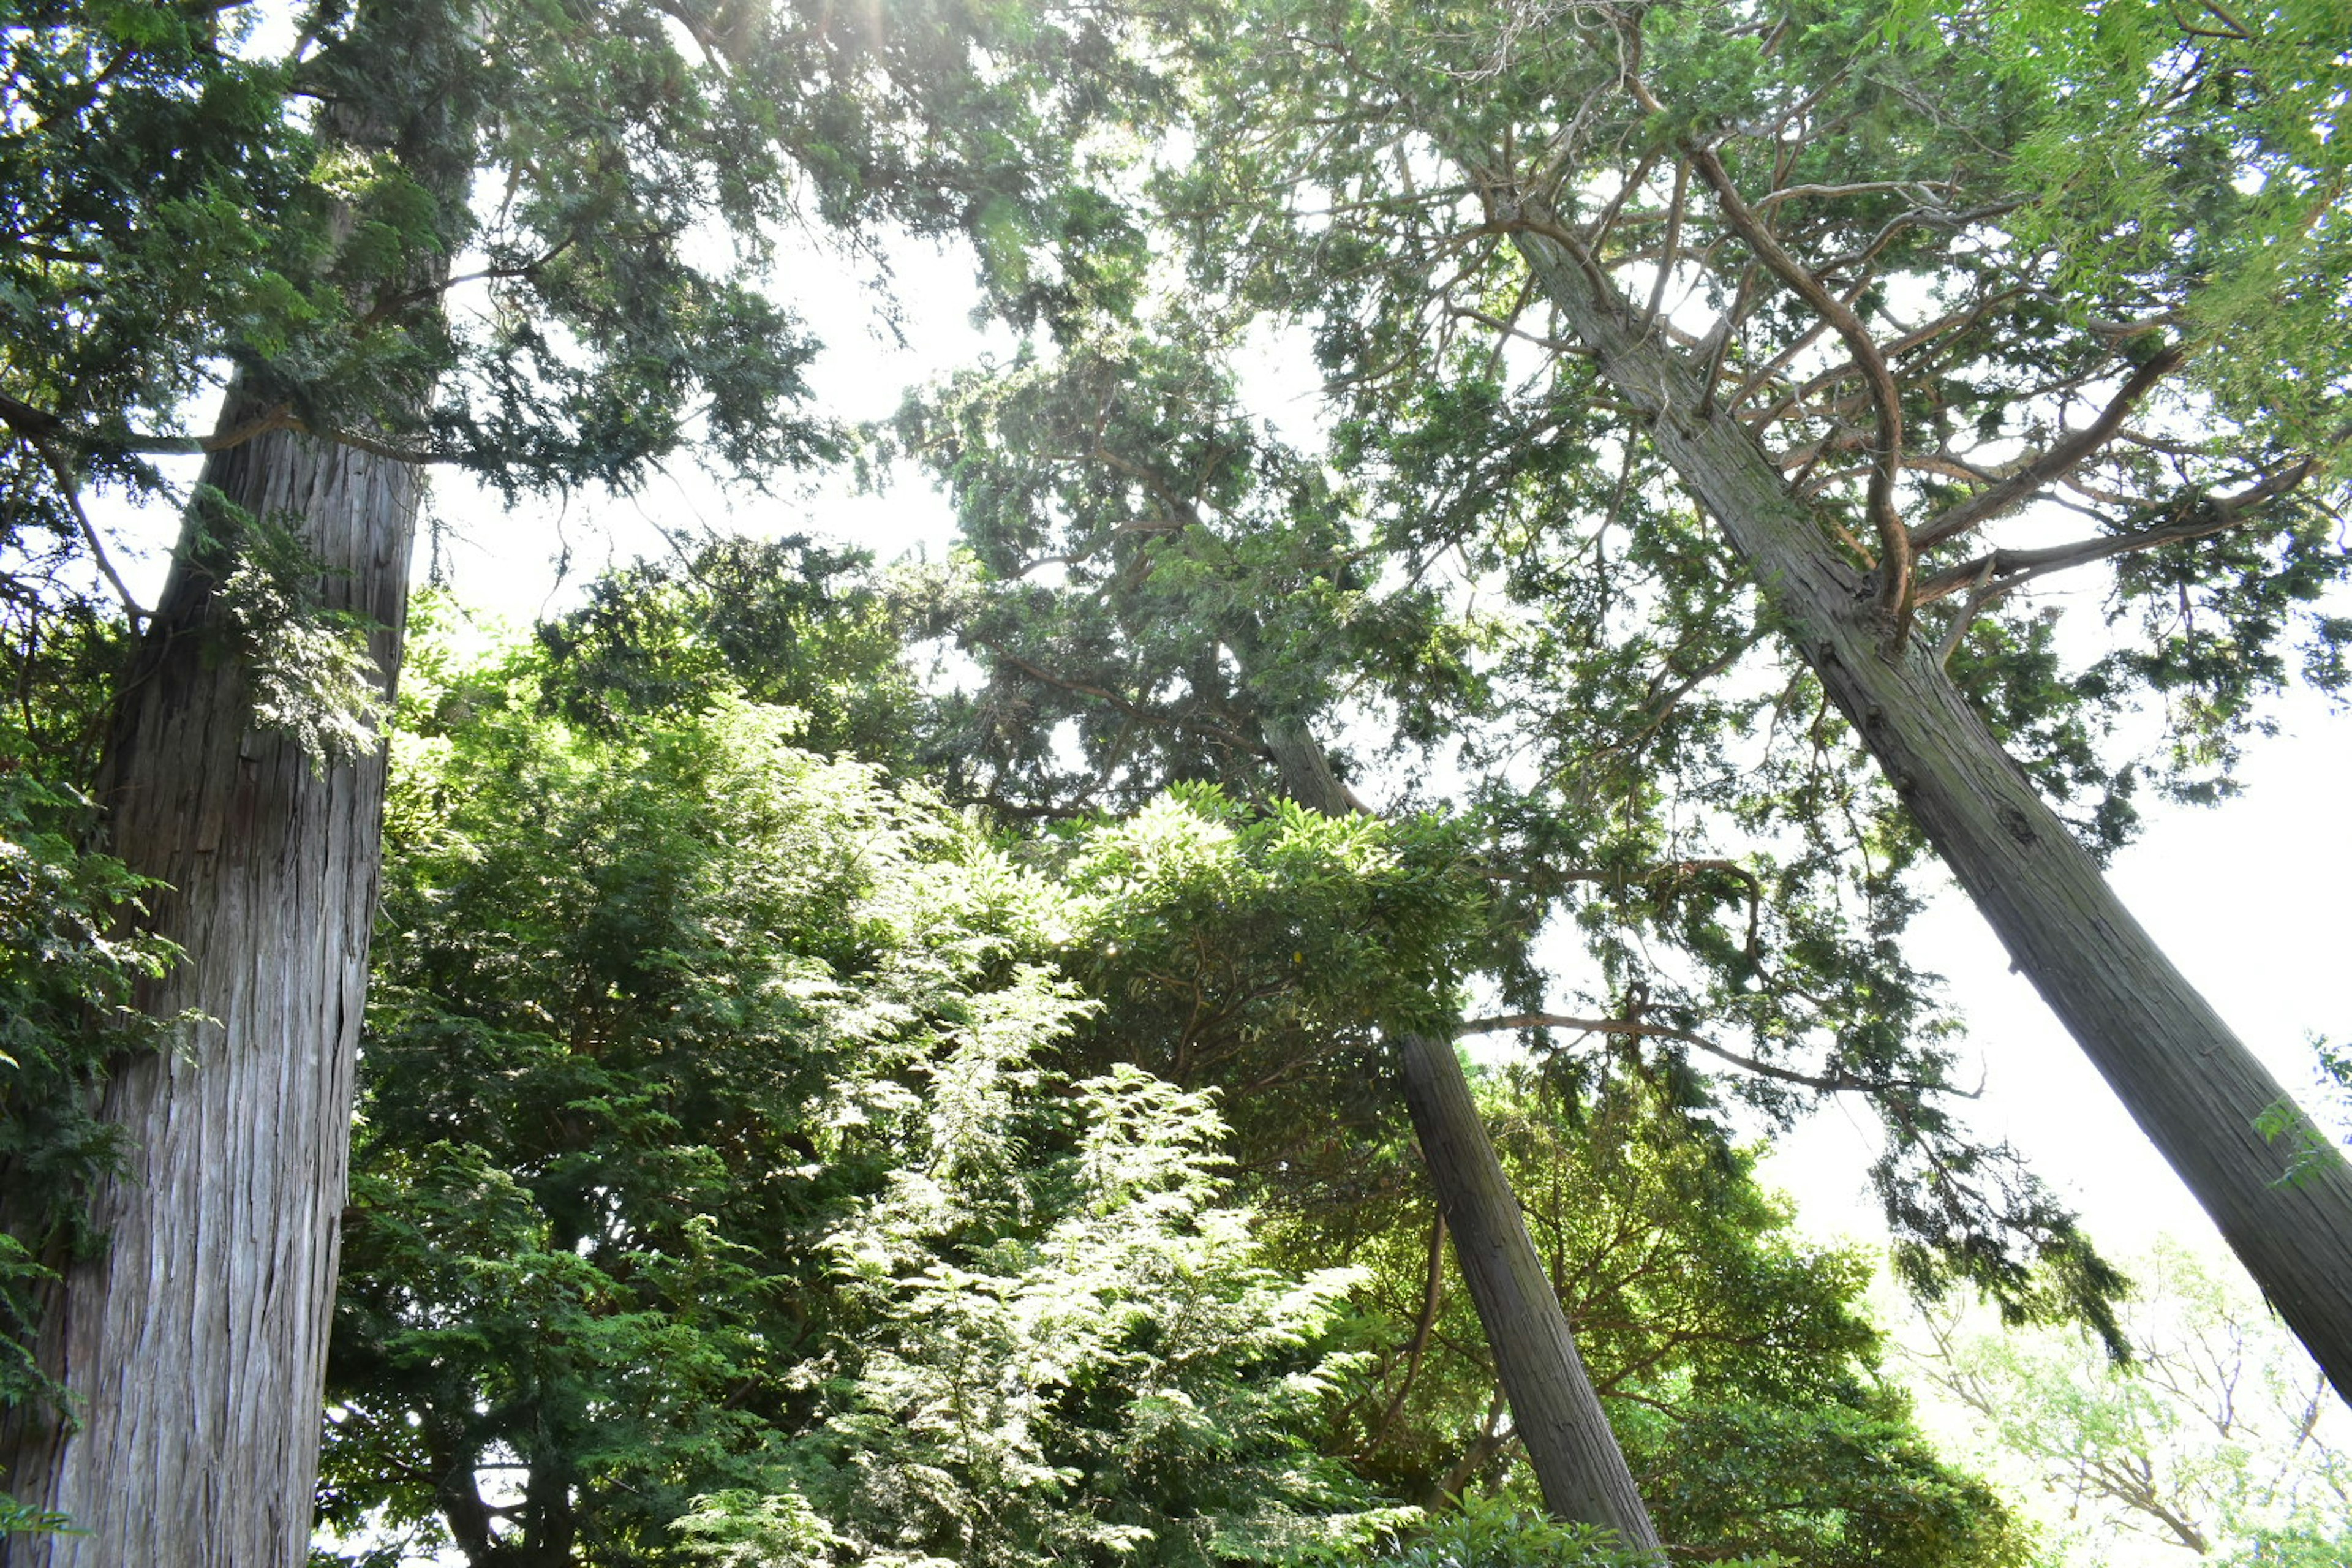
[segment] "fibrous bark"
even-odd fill
[[[109,1237],[103,1253],[69,1269],[43,1320],[43,1363],[78,1402],[79,1429],[23,1415],[0,1439],[7,1489],[19,1501],[68,1513],[83,1534],[19,1535],[0,1542],[5,1568],[289,1568],[307,1560],[328,1335],[345,1191],[351,1100],[377,879],[385,760],[382,751],[319,769],[293,739],[253,729],[244,665],[218,645],[219,552],[203,548],[191,532],[124,689],[102,784],[113,855],[169,888],[152,897],[152,926],[184,947],[186,957],[142,1000],[156,1015],[205,1014],[176,1055],[122,1061],[104,1089],[103,1116],[122,1133],[127,1168],[93,1194],[92,1220]],[[242,511],[286,524],[319,559],[321,605],[366,616],[387,689],[396,669],[420,479],[407,465],[280,431],[214,456],[203,479]]]
[[[1613,1529],[1623,1545],[1654,1552],[1659,1539],[1575,1345],[1570,1326],[1486,1131],[1452,1042],[1407,1032],[1393,1037],[1403,1094],[1463,1275],[1477,1310],[1515,1424],[1549,1510],[1559,1518]]]

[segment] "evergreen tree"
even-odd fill
[[[1016,302],[1025,237],[1057,226],[1074,198],[1052,172],[1076,103],[1013,65],[1038,58],[1107,59],[1098,27],[1066,33],[987,7],[451,4],[304,7],[284,58],[243,61],[234,6],[37,8],[7,34],[11,101],[27,106],[6,147],[16,320],[0,408],[12,436],[10,540],[71,530],[95,551],[80,492],[92,482],[155,489],[146,454],[206,454],[172,574],[125,678],[99,785],[111,854],[161,885],[149,921],[182,959],[141,1001],[158,1016],[202,1015],[176,1051],[124,1058],[103,1093],[127,1165],[89,1194],[86,1220],[110,1245],[65,1271],[43,1307],[44,1374],[76,1401],[70,1424],[26,1407],[5,1428],[5,1485],[32,1507],[75,1514],[94,1534],[11,1542],[6,1561],[281,1562],[300,1552],[316,1453],[311,1416],[333,1277],[383,775],[375,727],[400,663],[405,575],[425,465],[462,463],[509,489],[628,484],[681,444],[740,476],[831,453],[833,435],[799,409],[808,341],[765,286],[779,226],[800,216],[847,229],[877,218],[973,233]],[[226,401],[211,435],[180,430],[194,393],[218,384]],[[56,1197],[11,1183],[10,1200],[47,1211]]]
[[[2231,751],[2295,665],[2323,689],[2342,684],[2345,623],[2321,598],[2341,577],[2344,163],[2340,6],[2289,5],[2204,25],[2158,5],[2066,7],[1622,5],[1594,2],[1455,10],[1280,4],[1263,9],[1137,6],[1184,106],[1162,166],[1136,178],[1185,257],[1192,291],[1147,323],[1161,343],[1268,313],[1313,342],[1329,392],[1330,445],[1301,466],[1342,478],[1367,527],[1350,563],[1366,581],[1455,586],[1525,629],[1521,721],[1492,743],[1553,794],[1532,821],[1573,826],[1588,802],[1639,804],[1669,779],[1690,789],[1657,815],[1688,836],[1838,847],[1894,977],[1916,865],[1930,847],[1965,887],[2341,1388],[2352,1373],[2352,1173],[2330,1156],[2281,1185],[2293,1151],[2263,1135],[2284,1093],[2148,942],[2099,877],[2144,773],[2191,796],[2223,787]],[[1644,974],[1583,1020],[1649,1040],[1707,1041],[1710,1017],[1759,1023],[1750,1061],[1782,1062],[1793,1036],[1763,1022],[1773,960],[1694,944],[1707,979]],[[1907,1129],[1883,1174],[1900,1226],[1947,1237],[2000,1194],[1990,1167],[1945,1182]],[[2118,650],[2070,666],[2031,595],[2058,573],[2098,571],[2113,586]],[[1574,833],[1569,871],[1671,888],[1683,867],[1730,859],[1761,884],[1780,868],[1746,848],[1594,866]],[[2173,721],[2170,757],[2118,758],[2100,742],[2119,711],[2147,699]],[[2011,538],[2034,505],[2089,515],[2080,537]],[[1895,1094],[1897,1126],[1935,1120]],[[1665,984],[1706,1006],[1654,1007]],[[1838,1043],[1890,1038],[1888,1016]],[[1872,995],[1916,994],[1916,972]]]
[[[425,638],[405,691],[331,1398],[325,1512],[363,1553],[367,1523],[407,1532],[385,1555],[449,1539],[475,1563],[842,1560],[1318,1561],[1412,1514],[1377,1507],[1383,1490],[1430,1502],[1522,1488],[1480,1330],[1457,1285],[1429,1270],[1428,1194],[1378,1069],[1391,1028],[1443,1029],[1481,902],[1447,825],[1248,808],[1192,785],[1129,816],[983,844],[971,825],[855,763],[809,755],[793,712],[743,701],[700,629],[710,605],[640,568],[593,595],[598,626],[630,628],[699,686],[604,687],[624,647],[581,658],[580,623],[468,670]],[[1621,1084],[1585,1108],[1559,1087],[1487,1083],[1485,1103],[1559,1293],[1589,1326],[1595,1373],[1678,1546],[1720,1558],[1772,1547],[1831,1563],[1993,1564],[2013,1540],[1990,1498],[1928,1458],[1874,1374],[1874,1337],[1853,1311],[1858,1265],[1790,1247],[1737,1157],[1643,1089]],[[839,593],[791,639],[746,655],[743,678],[768,690],[833,690],[827,662],[868,668],[867,605]],[[776,573],[772,604],[812,603]]]
[[[715,689],[690,713],[623,714],[585,730],[548,710],[572,671],[531,650],[453,672],[429,648],[411,678],[389,818],[387,916],[366,1047],[347,1258],[331,1373],[325,1517],[350,1531],[411,1529],[399,1552],[451,1542],[475,1564],[683,1562],[688,1551],[803,1530],[807,1561],[1219,1562],[1352,1533],[1372,1494],[1311,1446],[1338,1363],[1325,1364],[1346,1276],[1278,1274],[1259,1259],[1250,1215],[1226,1202],[1222,1126],[1208,1102],[1125,1064],[1078,1081],[1056,1044],[1097,1007],[1053,970],[1136,921],[1169,917],[1160,883],[1100,875],[1081,890],[1015,866],[935,801],[797,746],[803,716]],[[1232,839],[1195,831],[1160,840],[1187,879],[1231,881],[1254,870]],[[1293,845],[1271,873],[1312,886],[1307,846]]]
[[[1907,1398],[1889,1378],[1864,1302],[1874,1268],[1868,1255],[1809,1246],[1789,1234],[1787,1210],[1753,1185],[1748,1156],[1696,1128],[1638,1079],[1581,1084],[1522,1069],[1479,1078],[1479,1100],[1548,1274],[1576,1327],[1584,1360],[1664,1537],[1678,1557],[1702,1561],[1769,1555],[1805,1564],[1993,1564],[2022,1562],[2027,1536],[1990,1488],[1938,1458],[1912,1419]],[[1392,1331],[1378,1341],[1378,1362],[1343,1414],[1338,1439],[1382,1484],[1409,1497],[1447,1500],[1501,1482],[1511,1496],[1517,1436],[1495,1396],[1494,1365],[1419,1193],[1404,1190],[1284,1227],[1283,1251],[1345,1261],[1370,1271],[1365,1298]]]

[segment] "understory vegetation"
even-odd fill
[[[457,1545],[471,1562],[1338,1563],[1418,1550],[1420,1509],[1467,1495],[1515,1498],[1510,1424],[1398,1115],[1380,1101],[1380,1030],[1450,1003],[1485,911],[1442,823],[1332,819],[1184,785],[1126,816],[1008,836],[840,746],[866,718],[752,700],[726,674],[632,701],[577,650],[592,613],[467,662],[422,636],[404,683],[333,1356],[322,1512],[364,1562]],[[1863,1310],[1870,1261],[1798,1242],[1738,1151],[1633,1077],[1602,1087],[1517,1069],[1483,1075],[1478,1093],[1627,1447],[1672,1537],[1716,1561],[1991,1564],[2023,1561],[2021,1531],[1986,1486],[1937,1459],[1913,1425]],[[803,624],[809,665],[762,668],[751,683],[779,698],[827,689],[832,638]],[[1477,1526],[1516,1552],[1554,1552],[1535,1519],[1487,1510]],[[1305,1127],[1272,1110],[1305,1084],[1333,1112]]]

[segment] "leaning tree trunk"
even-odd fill
[[[1495,1359],[1499,1382],[1549,1511],[1562,1520],[1612,1529],[1625,1546],[1655,1553],[1659,1538],[1575,1345],[1570,1323],[1486,1132],[1452,1042],[1409,1031],[1393,1037],[1402,1090],[1453,1247]],[[1287,794],[1304,806],[1329,816],[1363,810],[1333,773],[1324,752],[1301,725],[1268,723],[1262,730]]]
[[[1655,1552],[1659,1540],[1573,1341],[1570,1324],[1489,1140],[1452,1043],[1411,1031],[1393,1037],[1403,1094],[1461,1269],[1481,1320],[1513,1417],[1548,1509],[1558,1517],[1613,1529],[1626,1546]]]
[[[153,898],[152,926],[186,950],[184,960],[141,1000],[152,1012],[205,1014],[177,1055],[122,1061],[105,1089],[103,1115],[122,1135],[127,1168],[94,1194],[92,1220],[110,1239],[101,1256],[71,1268],[44,1318],[43,1363],[78,1403],[79,1429],[26,1420],[6,1436],[5,1486],[20,1501],[68,1513],[86,1535],[16,1536],[0,1545],[5,1568],[292,1568],[307,1560],[325,1362],[346,1179],[351,1099],[376,882],[385,760],[382,751],[315,772],[294,741],[253,730],[240,662],[217,645],[216,551],[184,547],[125,688],[102,783],[114,855],[170,888]],[[212,457],[203,479],[239,509],[289,524],[320,559],[323,604],[375,622],[373,649],[388,687],[397,666],[420,479],[408,465],[278,431]]]
[[[1612,388],[1652,418],[1651,439],[1748,564],[1767,601],[1929,839],[2027,975],[2221,1231],[2267,1299],[2317,1361],[2339,1394],[2352,1401],[2352,1167],[2332,1151],[2311,1152],[2290,1181],[2298,1151],[2272,1143],[2256,1126],[2267,1111],[2292,1103],[2277,1081],[2171,963],[2116,896],[2092,857],[2056,816],[1917,638],[1888,656],[1888,624],[1859,575],[1834,553],[1820,521],[1748,430],[1720,409],[1706,416],[1698,380],[1682,358],[1641,330],[1638,316],[1604,279],[1544,236],[1521,229],[1517,242],[1545,294],[1593,352]],[[1549,215],[1502,202],[1498,216],[1549,224]]]

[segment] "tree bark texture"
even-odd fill
[[[377,880],[385,760],[382,750],[316,773],[292,740],[253,731],[241,663],[206,634],[219,618],[205,551],[184,548],[125,689],[103,782],[114,854],[170,888],[152,898],[152,927],[182,945],[186,957],[142,1000],[161,1016],[193,1008],[207,1016],[176,1056],[123,1061],[104,1089],[104,1117],[123,1133],[127,1169],[94,1196],[94,1220],[110,1237],[102,1256],[70,1268],[44,1321],[43,1362],[80,1404],[79,1430],[27,1422],[0,1436],[8,1489],[21,1501],[68,1512],[88,1535],[16,1536],[0,1544],[5,1568],[294,1568],[307,1561],[347,1163],[352,1091]],[[280,431],[214,456],[204,479],[244,510],[289,525],[320,559],[322,602],[376,622],[372,647],[388,685],[396,671],[420,480],[408,466]]]
[[[1683,359],[1642,329],[1638,315],[1605,279],[1547,235],[1522,228],[1516,239],[1539,286],[1592,352],[1612,387],[1652,419],[1651,439],[1748,563],[1768,603],[1941,857],[2037,989],[2215,1224],[2273,1306],[2318,1362],[2339,1395],[2352,1401],[2352,1167],[2332,1151],[2318,1152],[2289,1181],[2296,1151],[2258,1131],[2257,1120],[2289,1100],[2280,1084],[2193,988],[2117,899],[2094,858],[2047,805],[1918,638],[1888,654],[1888,626],[1861,574],[1840,557],[1822,522],[1746,427],[1718,410],[1703,417],[1699,381]],[[1496,216],[1553,228],[1549,215],[1501,199]]]
[[[1655,1552],[1659,1539],[1574,1343],[1570,1325],[1486,1130],[1452,1042],[1408,1032],[1391,1039],[1400,1062],[1400,1085],[1455,1254],[1496,1363],[1497,1376],[1549,1510],[1559,1519],[1613,1530],[1626,1546]],[[1301,723],[1268,721],[1260,730],[1287,795],[1308,809],[1337,817],[1364,809],[1335,774],[1322,748]]]
[[[1405,1100],[1448,1227],[1458,1264],[1479,1314],[1514,1419],[1549,1511],[1560,1518],[1613,1529],[1625,1546],[1655,1552],[1659,1539],[1573,1341],[1570,1324],[1488,1137],[1452,1043],[1415,1032],[1393,1037]]]

